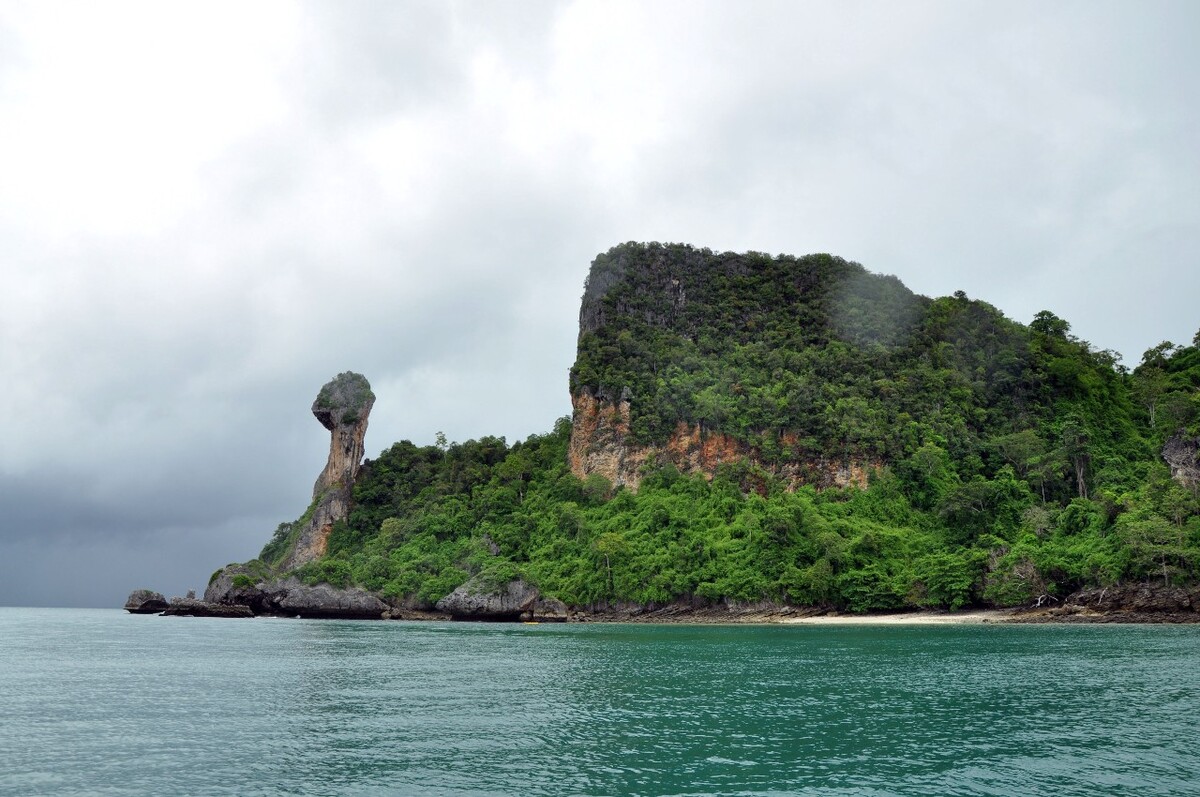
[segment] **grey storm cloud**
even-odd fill
[[[253,557],[277,525],[303,512],[329,441],[307,409],[321,383],[345,369],[366,373],[378,397],[367,438],[368,457],[397,441],[543,433],[570,410],[565,377],[573,359],[579,296],[592,257],[624,240],[682,241],[718,249],[841,254],[931,296],[964,290],[1023,322],[1050,308],[1096,347],[1119,350],[1131,367],[1159,340],[1191,341],[1198,319],[1200,228],[1200,58],[1190,39],[1200,22],[1195,3],[776,2],[266,3],[234,7],[146,2],[97,9],[80,2],[0,7],[0,439],[0,604],[115,605],[135,586],[182,594],[225,562]]]

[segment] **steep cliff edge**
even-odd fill
[[[863,419],[861,401],[837,410],[852,423],[834,429],[813,407],[825,365],[806,358],[805,351],[839,347],[849,353],[868,346],[887,352],[908,345],[928,299],[912,294],[894,278],[869,273],[859,265],[824,254],[798,258],[714,252],[682,245],[624,244],[596,258],[591,268],[580,307],[577,361],[571,372],[572,432],[569,457],[572,473],[582,479],[596,473],[615,485],[637,490],[647,463],[712,477],[720,466],[748,466],[784,480],[791,489],[804,484],[820,487],[867,486],[869,474],[885,463],[870,419]],[[776,389],[784,372],[798,378],[789,391]],[[864,398],[856,386],[839,391],[848,400]]]

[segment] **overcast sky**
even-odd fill
[[[1200,3],[1185,2],[721,2],[54,3],[0,3],[0,605],[119,606],[131,588],[201,592],[215,567],[254,556],[278,524],[303,512],[328,449],[328,434],[308,411],[321,384],[345,369],[365,373],[378,395],[366,440],[369,457],[396,441],[542,433],[570,410],[567,390],[582,284],[593,256],[624,240],[686,242],[719,250],[841,254],[931,297],[963,290],[1023,322],[1050,308],[1096,347],[1119,350],[1131,366],[1158,341],[1189,342],[1200,325]]]

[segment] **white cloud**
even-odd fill
[[[22,42],[20,65],[6,69],[4,125],[0,127],[0,172],[6,176],[0,207],[8,218],[19,217],[35,232],[53,239],[65,232],[121,236],[159,228],[190,208],[202,188],[201,167],[238,140],[276,119],[283,110],[274,64],[290,56],[292,15],[287,4],[255,4],[217,14],[209,6],[144,2],[107,6],[85,3],[42,3],[16,6],[8,23],[17,29]],[[259,36],[269,26],[273,36]]]

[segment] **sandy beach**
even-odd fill
[[[1003,623],[1010,622],[1013,616],[1013,610],[972,610],[957,612],[910,612],[891,614],[828,614],[780,619],[778,622],[785,624],[818,625],[878,625],[883,626],[906,625],[945,625],[968,624]]]

